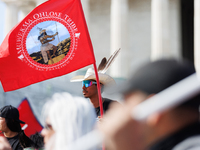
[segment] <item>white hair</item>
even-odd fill
[[[82,136],[93,130],[96,122],[96,117],[94,109],[90,103],[84,98],[78,97],[73,97],[68,93],[57,93],[53,95],[52,100],[48,101],[44,106],[43,111],[43,115],[44,117],[48,117],[53,128],[55,132],[54,147],[53,149],[58,150],[65,148],[66,146],[75,141]]]

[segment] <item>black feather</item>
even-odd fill
[[[103,70],[105,68],[107,61],[106,57],[104,57],[98,67],[98,71]]]

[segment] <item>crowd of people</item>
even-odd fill
[[[191,75],[195,74],[195,69],[193,64],[185,60],[163,59],[145,64],[135,71],[125,83],[114,90],[123,94],[124,99],[122,103],[115,102],[106,98],[102,98],[103,108],[105,113],[104,117],[99,120],[100,112],[99,95],[98,97],[97,83],[94,72],[90,67],[84,76],[73,77],[71,81],[82,81],[83,97],[75,97],[68,93],[57,93],[44,105],[42,113],[45,124],[42,131],[30,137],[26,136],[20,125],[25,123],[19,119],[19,114],[18,109],[10,105],[0,108],[0,129],[4,136],[0,136],[0,149],[3,150],[39,149],[53,150],[68,149],[72,143],[79,144],[79,139],[87,139],[81,150],[87,149],[89,143],[92,145],[94,139],[88,138],[87,135],[93,131],[97,131],[103,135],[102,145],[94,144],[89,149],[94,150],[98,150],[102,149],[109,150],[187,150],[195,150],[200,149],[200,130],[199,115],[200,95],[198,92],[194,95],[188,96],[186,100],[170,108],[164,109],[150,114],[143,120],[139,120],[133,117],[133,110],[138,106],[159,93]],[[110,84],[116,84],[113,78],[99,71],[99,77],[101,89]],[[149,108],[155,107],[150,105]],[[69,150],[77,150],[72,148]],[[168,96],[173,98],[173,95]],[[164,99],[160,99],[162,102]],[[98,139],[98,136],[94,137]]]

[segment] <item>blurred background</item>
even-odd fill
[[[198,70],[199,63],[197,50],[200,48],[197,42],[194,33],[200,34],[198,30],[195,26],[199,23],[195,17],[200,17],[199,8],[194,7],[195,0],[81,0],[93,46],[96,59],[97,67],[103,57],[108,57],[117,49],[121,48],[121,52],[106,74],[113,76],[119,86],[137,67],[146,62],[162,58],[168,58],[187,59],[192,62],[194,62],[197,69]],[[0,107],[9,104],[17,107],[24,98],[27,98],[30,103],[34,113],[40,121],[41,119],[41,109],[47,99],[57,92],[68,92],[74,95],[82,96],[82,92],[81,83],[71,83],[70,80],[74,75],[84,75],[88,67],[92,67],[94,66],[89,66],[70,74],[34,84],[18,90],[4,93],[2,86],[0,86]],[[0,0],[0,12],[1,16],[0,25],[0,45],[8,32],[33,9],[45,0]],[[120,101],[122,100],[121,94],[113,94],[108,91],[104,91],[103,96],[104,97]],[[196,12],[197,16],[194,16],[194,12]]]

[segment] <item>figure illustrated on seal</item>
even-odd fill
[[[41,43],[41,51],[43,59],[45,64],[48,64],[48,56],[51,61],[53,65],[54,62],[50,54],[50,51],[49,50],[53,48],[53,55],[56,56],[55,53],[56,53],[57,47],[54,45],[48,42],[54,41],[52,40],[55,40],[55,36],[58,35],[58,32],[54,33],[56,34],[51,35],[47,35],[46,30],[47,29],[44,29],[40,31],[40,37],[39,35],[38,39]]]

